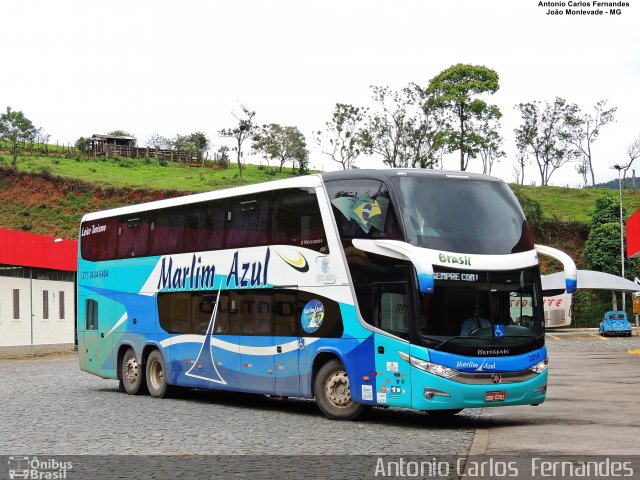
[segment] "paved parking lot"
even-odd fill
[[[636,411],[640,390],[637,373],[640,368],[640,337],[603,339],[587,334],[558,334],[547,337],[552,365],[548,401],[538,407],[527,406],[466,411],[450,419],[438,420],[424,413],[398,409],[374,409],[357,422],[337,422],[326,419],[311,400],[277,400],[259,396],[211,392],[188,392],[177,398],[160,400],[147,397],[131,397],[117,391],[117,382],[97,378],[78,369],[75,355],[62,355],[0,361],[0,399],[0,455],[39,454],[62,455],[85,454],[274,454],[301,455],[336,454],[383,455],[467,455],[473,443],[476,453],[521,453],[546,451],[552,453],[604,453],[600,439],[625,447],[615,453],[640,452],[640,425]],[[625,412],[613,419],[600,414],[604,408]],[[587,449],[583,446],[589,437],[594,441]],[[626,353],[637,349],[639,354]]]
[[[472,441],[478,410],[465,412],[443,423],[424,413],[407,410],[374,409],[358,422],[337,422],[326,419],[319,411],[314,402],[305,400],[277,400],[259,396],[212,392],[189,392],[176,399],[154,399],[148,396],[133,397],[117,392],[117,381],[104,380],[79,370],[73,354],[37,358],[0,361],[0,396],[2,403],[0,414],[0,455],[39,454],[258,454],[316,455],[321,454],[402,455],[413,454],[466,455]]]
[[[559,331],[546,335],[550,360],[549,386],[546,402],[535,408],[522,406],[499,409],[484,409],[479,419],[472,449],[472,454],[501,455],[508,454],[525,456],[542,455],[637,455],[640,450],[640,411],[637,406],[640,395],[640,338],[636,336],[630,337],[601,337],[593,332],[567,332]]]

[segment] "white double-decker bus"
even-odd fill
[[[507,184],[492,177],[457,172],[389,169],[334,172],[223,190],[87,214],[82,218],[78,272],[78,327],[80,368],[105,378],[117,378],[126,393],[165,397],[176,387],[219,389],[285,396],[315,398],[321,410],[330,418],[353,419],[371,405],[407,407],[442,415],[454,414],[467,407],[538,404],[546,399],[547,361],[538,253],[554,255],[565,264],[567,291],[575,289],[575,265],[564,253],[535,245],[522,210]]]

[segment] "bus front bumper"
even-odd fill
[[[520,405],[538,405],[545,401],[548,374],[547,370],[527,380],[511,383],[469,384],[458,382],[416,369],[412,369],[412,407],[421,410],[432,410],[478,408]]]

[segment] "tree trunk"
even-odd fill
[[[243,177],[241,159],[241,141],[238,141],[237,157],[237,161],[239,170],[239,181],[241,182],[243,181]]]
[[[461,161],[460,166],[461,171],[465,171],[464,158],[464,121],[463,106],[461,106],[460,111],[460,163]]]

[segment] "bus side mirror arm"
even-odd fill
[[[366,252],[409,261],[413,264],[416,270],[418,282],[418,286],[421,293],[430,294],[434,294],[434,273],[432,264],[418,248],[403,242],[392,240],[377,240],[353,239],[352,242],[355,247]]]
[[[549,256],[559,261],[563,264],[565,275],[565,284],[567,293],[574,293],[577,287],[577,268],[573,260],[569,255],[562,251],[551,247],[540,245],[535,245],[535,249],[538,254]]]

